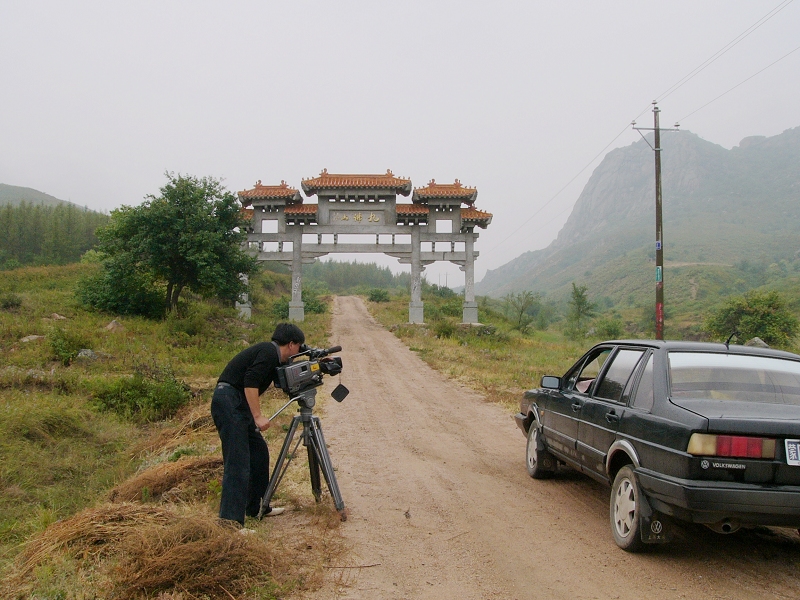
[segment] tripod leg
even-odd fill
[[[317,453],[311,440],[306,441],[312,492],[316,502],[320,502],[321,498],[321,486],[320,463],[317,457]],[[309,432],[308,428],[306,431]]]
[[[261,519],[264,515],[276,490],[278,484],[282,478],[288,465],[286,461],[291,443],[300,422],[300,416],[294,416],[292,422],[285,438],[278,458],[274,466],[272,474],[269,481],[268,487],[261,502],[258,518]]]
[[[343,512],[345,507],[338,485],[322,431],[319,417],[313,416],[311,421],[308,426],[310,428],[309,435],[312,444],[330,492],[334,500],[335,506],[342,516],[342,520],[346,520],[346,513]]]

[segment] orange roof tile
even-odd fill
[[[302,198],[297,189],[288,186],[286,182],[282,180],[280,185],[270,186],[262,184],[260,179],[253,189],[240,191],[238,194],[240,200],[244,206],[249,205],[254,199],[284,200],[288,203],[302,203]]]
[[[461,208],[461,216],[462,220],[475,221],[486,221],[487,223],[491,222],[493,215],[490,213],[482,211],[472,208]]]
[[[396,213],[400,215],[424,215],[429,213],[429,210],[427,206],[422,206],[411,204],[396,204]]]
[[[317,204],[295,204],[297,205],[287,206],[284,210],[284,214],[289,215],[315,215],[317,212]]]
[[[458,199],[468,204],[473,204],[477,196],[477,189],[473,187],[469,187],[463,186],[457,178],[453,184],[437,184],[433,178],[425,188],[415,188],[413,196],[413,202],[424,201],[430,199],[437,199],[441,198],[448,199]]]
[[[407,197],[412,189],[410,179],[395,177],[391,170],[387,170],[386,174],[331,174],[325,168],[318,177],[303,180],[301,186],[308,197],[320,190],[329,189],[390,189]]]

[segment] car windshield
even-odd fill
[[[800,362],[771,357],[674,351],[669,353],[671,396],[677,398],[695,398],[800,405]]]

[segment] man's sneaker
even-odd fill
[[[285,512],[285,508],[281,507],[272,507],[269,512],[266,513],[265,516],[270,517],[279,515]]]

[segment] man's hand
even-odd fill
[[[257,427],[259,431],[263,431],[269,428],[271,424],[270,420],[261,414],[258,389],[256,388],[244,388],[245,396]]]

